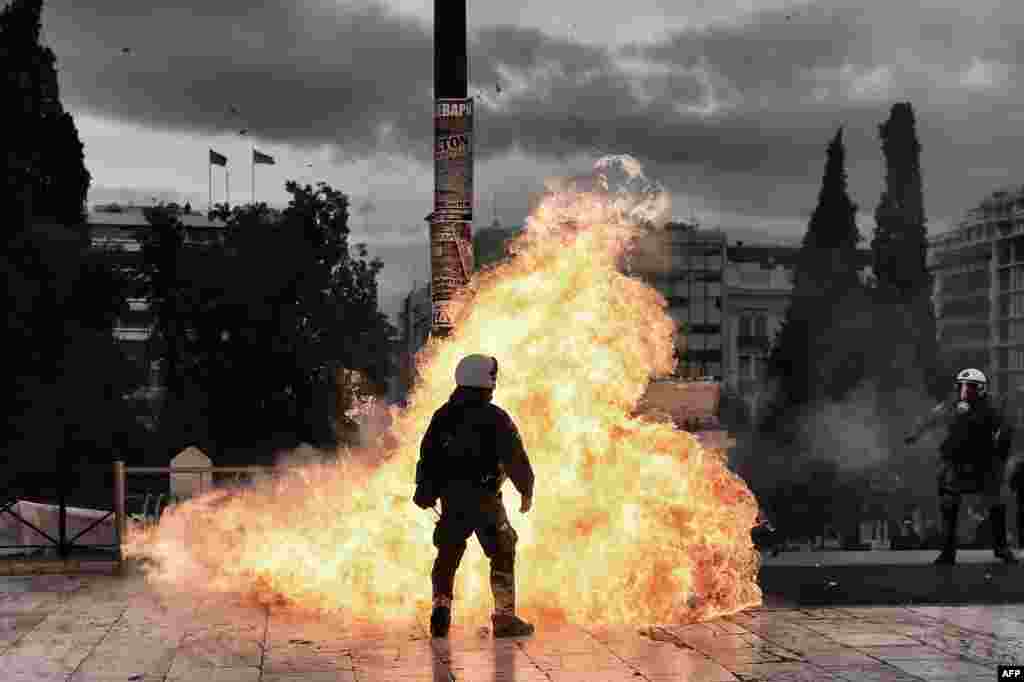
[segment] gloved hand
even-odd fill
[[[532,497],[522,497],[520,512],[526,514],[532,507]]]
[[[432,493],[428,486],[424,485],[417,485],[413,499],[414,503],[420,508],[425,510],[434,507],[437,501],[438,497]]]

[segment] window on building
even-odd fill
[[[754,326],[753,335],[761,337],[763,336],[767,336],[767,320],[765,315],[759,314],[754,319]]]
[[[738,335],[741,336],[753,336],[752,327],[752,317],[749,315],[741,315],[739,320]]]
[[[738,368],[740,379],[753,378],[752,365],[752,359],[750,356],[742,355],[739,358],[739,364]]]

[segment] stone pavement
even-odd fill
[[[162,604],[138,576],[72,576],[0,577],[0,682],[330,682],[555,682],[783,680],[900,682],[914,680],[994,680],[997,663],[1024,663],[1024,605],[824,608],[764,608],[698,625],[638,628],[541,628],[533,638],[501,641],[456,627],[450,640],[429,640],[425,622],[351,625],[243,607],[205,611],[203,617],[182,617],[181,604]]]

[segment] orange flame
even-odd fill
[[[749,534],[757,521],[758,506],[747,485],[727,468],[723,453],[702,449],[694,437],[667,423],[633,414],[650,379],[672,372],[674,326],[661,295],[643,282],[619,273],[618,264],[631,239],[639,236],[638,211],[663,210],[665,198],[615,194],[601,184],[584,190],[572,187],[550,194],[529,219],[525,231],[512,245],[513,259],[475,276],[450,339],[430,342],[417,359],[421,379],[405,412],[393,411],[389,447],[344,454],[337,463],[308,465],[241,491],[216,491],[167,511],[158,526],[130,534],[127,554],[149,558],[149,579],[156,584],[189,592],[232,593],[297,608],[377,619],[409,616],[429,608],[434,516],[411,503],[419,442],[431,417],[454,389],[454,367],[463,355],[478,352],[497,356],[501,372],[494,399],[517,421],[537,476],[535,507],[527,516],[518,514],[518,494],[507,484],[506,505],[518,534],[517,577],[520,611],[543,622],[568,621],[582,624],[694,622],[759,605],[758,556]],[[472,540],[456,581],[456,618],[471,625],[484,621],[492,604],[484,556]]]

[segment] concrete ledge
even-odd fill
[[[772,601],[802,606],[926,604],[953,604],[964,603],[991,604],[1024,603],[1024,565],[1008,566],[996,561],[990,551],[970,550],[958,553],[958,564],[953,566],[934,566],[931,562],[938,552],[814,552],[766,557],[760,571],[759,581],[768,603],[770,594]]]
[[[121,562],[115,559],[35,558],[21,558],[17,559],[0,559],[0,576],[24,576],[62,574],[67,575],[121,575]]]

